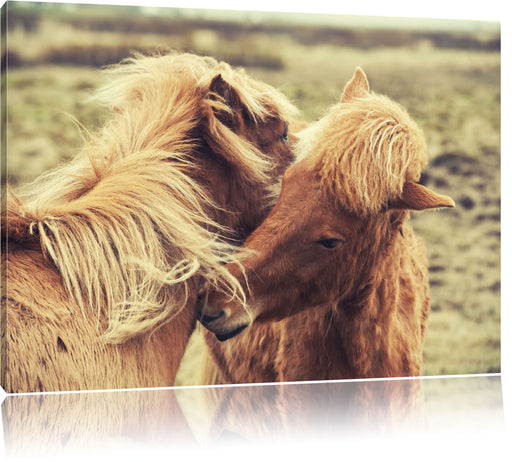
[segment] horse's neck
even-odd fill
[[[371,377],[401,375],[409,375],[406,370],[415,366],[408,364],[410,360],[408,352],[399,343],[411,339],[413,346],[417,344],[416,319],[416,314],[417,296],[413,293],[419,276],[410,269],[422,266],[415,263],[416,256],[410,252],[416,247],[416,242],[409,227],[401,234],[397,235],[388,252],[375,260],[370,284],[363,287],[362,300],[358,300],[358,309],[354,310],[351,306],[347,307],[342,301],[335,309],[336,321],[331,323],[330,336],[332,341],[336,342],[343,349],[344,369],[352,370],[359,377]]]

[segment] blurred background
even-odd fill
[[[8,180],[14,188],[35,178],[38,174],[74,157],[84,142],[70,115],[92,131],[106,120],[101,109],[87,102],[87,98],[102,82],[101,68],[118,62],[135,50],[145,52],[174,49],[212,56],[246,69],[249,74],[280,89],[301,109],[304,119],[311,122],[322,116],[330,105],[335,104],[357,65],[364,68],[373,91],[385,94],[404,105],[425,132],[430,161],[420,182],[440,193],[450,195],[458,205],[455,209],[413,214],[413,227],[425,242],[429,256],[432,305],[425,345],[423,375],[488,373],[500,371],[500,41],[500,24],[496,22],[388,18],[259,12],[16,2],[7,4],[7,85]]]

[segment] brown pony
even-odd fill
[[[7,239],[8,252],[2,252],[2,276],[9,284],[2,294],[2,386],[9,392],[20,392],[161,386],[173,386],[176,371],[194,324],[197,284],[201,278],[229,293],[235,292],[238,283],[223,267],[237,243],[261,223],[276,197],[273,188],[293,158],[289,145],[286,120],[296,110],[281,93],[216,60],[187,54],[170,54],[162,56],[136,56],[109,70],[114,79],[99,94],[113,109],[111,119],[86,145],[74,161],[39,178],[16,196],[10,192],[2,223],[2,242]]]
[[[410,211],[455,206],[450,198],[435,193],[417,183],[427,159],[423,134],[401,106],[385,97],[371,93],[365,74],[358,68],[344,91],[340,102],[321,120],[303,133],[297,162],[284,174],[281,194],[275,207],[265,221],[249,238],[239,256],[240,265],[231,263],[228,268],[245,290],[249,309],[242,309],[240,302],[206,286],[198,302],[204,325],[223,340],[254,323],[252,327],[230,341],[220,345],[210,333],[206,333],[206,339],[217,367],[206,381],[211,381],[215,371],[219,382],[248,382],[412,376],[421,372],[423,342],[430,303],[426,259],[422,243],[414,236],[408,221]]]

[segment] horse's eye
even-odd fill
[[[288,141],[288,124],[286,124],[285,129],[280,139],[284,142]]]
[[[316,242],[327,249],[333,249],[337,247],[340,244],[344,242],[343,240],[334,238],[330,238],[332,239],[323,239]]]

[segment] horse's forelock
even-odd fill
[[[427,160],[424,137],[420,129],[401,106],[386,97],[373,94],[350,103],[343,103],[334,107],[326,118],[320,122],[318,129],[311,131],[303,142],[304,149],[311,152],[304,154],[313,156],[327,193],[335,196],[340,205],[351,212],[362,215],[379,213],[388,201],[395,199],[400,195],[406,181],[417,181]],[[317,140],[308,139],[312,134]]]

